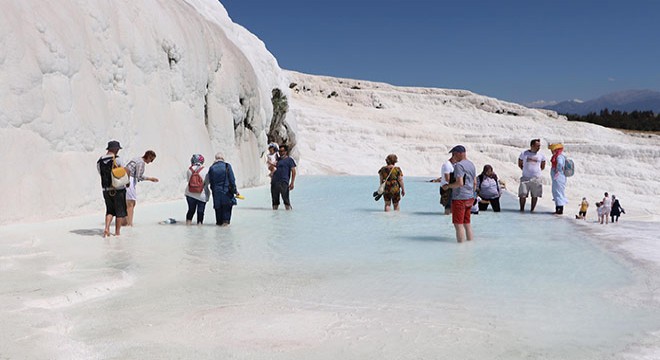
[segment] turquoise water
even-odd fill
[[[450,216],[441,215],[437,185],[408,178],[400,212],[384,213],[370,195],[378,187],[375,177],[300,177],[292,194],[293,211],[270,211],[270,193],[267,187],[242,191],[246,198],[235,210],[231,228],[214,227],[212,209],[207,209],[207,226],[158,225],[156,221],[185,214],[185,202],[137,207],[135,228],[125,230],[123,237],[104,240],[76,228],[41,245],[38,251],[53,254],[49,261],[27,259],[3,271],[4,276],[32,265],[40,275],[66,264],[76,269],[65,276],[20,276],[21,282],[32,281],[44,292],[26,293],[24,301],[11,300],[10,312],[1,317],[24,333],[39,338],[20,325],[33,318],[68,319],[68,330],[56,338],[76,344],[77,352],[103,358],[167,358],[346,359],[620,359],[634,345],[643,342],[656,349],[660,344],[650,342],[646,333],[660,329],[660,312],[656,303],[646,301],[653,293],[642,285],[649,275],[596,244],[569,221],[546,214],[517,213],[517,198],[503,197],[503,212],[486,211],[472,217],[476,241],[457,245]],[[107,294],[60,307],[36,305],[89,283],[119,283]],[[37,354],[49,353],[43,340],[35,350]],[[0,290],[18,286],[9,277]]]

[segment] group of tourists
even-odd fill
[[[544,154],[540,152],[541,143],[539,138],[530,140],[530,148],[521,153],[518,159],[518,166],[522,171],[518,192],[519,200],[520,212],[524,212],[527,198],[531,196],[530,212],[534,212],[539,197],[542,197],[543,192],[542,179],[542,171],[545,170],[547,160]],[[552,153],[550,174],[552,182],[552,194],[555,205],[555,215],[563,215],[564,207],[568,202],[565,194],[565,190],[567,178],[566,172],[567,160],[563,153],[564,147],[562,143],[553,143],[548,146]]]
[[[598,223],[603,224],[608,224],[610,221],[610,217],[612,223],[618,222],[618,220],[621,214],[625,214],[625,211],[620,204],[619,199],[618,200],[614,194],[610,197],[608,192],[605,192],[603,198],[600,202],[596,202]],[[586,220],[586,215],[589,204],[585,196],[581,201],[578,215],[576,215],[576,219],[582,219]]]
[[[147,150],[142,157],[137,157],[127,162],[120,158],[118,154],[122,147],[118,141],[113,140],[108,142],[106,154],[100,157],[97,163],[97,170],[101,177],[101,185],[103,192],[103,196],[106,208],[105,223],[103,236],[106,237],[110,236],[110,224],[116,216],[114,235],[120,235],[120,230],[123,225],[132,226],[134,211],[138,199],[137,192],[137,183],[144,181],[159,182],[157,178],[144,176],[145,168],[146,164],[152,163],[156,158],[156,153],[151,150]]]
[[[191,226],[194,215],[197,214],[195,222],[199,225],[203,224],[205,207],[212,195],[216,221],[216,225],[223,226],[230,226],[233,206],[237,205],[237,198],[242,198],[237,189],[235,177],[231,164],[227,163],[222,154],[218,152],[215,156],[215,161],[208,170],[204,166],[204,158],[202,154],[193,154],[186,176],[188,185],[185,190],[185,194],[188,205],[188,211],[186,215],[186,224]],[[289,155],[288,145],[279,146],[275,143],[269,144],[266,164],[271,178],[271,193],[273,210],[277,210],[280,204],[280,197],[284,203],[287,211],[292,209],[288,192],[294,189],[296,170],[296,163]]]
[[[442,164],[440,177],[431,181],[440,183],[440,203],[444,206],[445,214],[451,214],[458,242],[473,240],[471,225],[471,215],[487,209],[490,205],[494,212],[501,212],[500,201],[502,185],[490,164],[484,165],[482,172],[477,177],[475,166],[466,156],[466,148],[462,145],[456,145],[450,151],[451,157]],[[521,153],[518,158],[518,166],[522,171],[518,191],[519,211],[524,213],[527,200],[531,195],[530,212],[534,212],[539,198],[543,195],[542,173],[545,169],[547,160],[544,154],[540,152],[541,144],[540,139],[531,139],[529,148]],[[555,207],[553,214],[562,215],[568,202],[565,193],[567,178],[574,173],[573,164],[563,153],[565,147],[560,143],[551,143],[547,148],[552,152],[550,172],[552,183],[552,194]],[[380,192],[385,202],[384,211],[390,211],[392,207],[395,211],[400,209],[399,204],[405,193],[402,170],[395,165],[398,159],[394,153],[386,157],[386,165],[380,168],[378,172],[382,189],[374,193],[375,200],[380,199]],[[617,221],[620,214],[625,213],[613,195],[611,199],[605,192],[601,213],[610,215],[613,222]],[[588,204],[584,198],[578,218],[584,218]],[[608,222],[606,215],[600,222]]]
[[[196,213],[196,218],[197,224],[203,224],[206,203],[210,200],[212,193],[213,203],[213,207],[215,211],[216,224],[220,226],[228,226],[231,221],[233,206],[237,204],[236,196],[241,196],[237,189],[235,177],[231,164],[226,162],[222,153],[216,153],[214,163],[207,169],[204,165],[205,159],[202,154],[193,154],[190,160],[191,165],[188,168],[186,175],[187,185],[185,191],[185,195],[188,206],[188,210],[186,214],[186,224],[191,226],[193,217]]]
[[[497,189],[492,189],[491,180],[496,178],[491,166],[485,167],[480,177],[482,181],[478,184],[475,165],[467,158],[465,146],[457,145],[450,150],[451,158],[443,164],[441,177],[434,181],[440,182],[441,204],[445,205],[445,214],[451,213],[458,243],[473,240],[473,234],[471,226],[471,211],[477,200],[479,186],[483,186],[485,195],[482,201],[486,209],[489,203],[493,204],[493,209],[499,211],[499,186],[495,180]],[[377,201],[381,195],[385,203],[384,210],[389,212],[392,207],[396,212],[400,209],[399,205],[401,198],[406,195],[402,169],[395,165],[399,160],[395,154],[390,154],[385,158],[386,164],[378,170],[381,186],[374,196]],[[491,202],[492,198],[497,200]]]
[[[120,236],[121,226],[132,226],[134,211],[137,200],[137,183],[144,181],[159,182],[157,178],[144,176],[146,164],[152,163],[156,158],[155,151],[147,150],[143,156],[125,162],[119,157],[119,152],[122,148],[117,140],[108,141],[106,154],[100,157],[97,163],[97,170],[101,178],[101,184],[106,210],[103,237],[111,236],[110,226],[115,218],[115,230],[113,235]],[[186,224],[190,226],[196,213],[196,224],[203,224],[206,204],[212,198],[215,212],[216,226],[230,226],[233,206],[237,204],[236,198],[242,198],[237,189],[235,176],[231,164],[226,162],[222,153],[216,153],[214,163],[207,169],[204,164],[206,160],[202,154],[193,154],[186,175],[187,185],[184,192],[188,207],[186,215]],[[272,210],[278,210],[281,198],[287,211],[292,209],[288,192],[294,189],[296,173],[296,163],[289,155],[288,146],[272,143],[268,145],[267,163],[271,184]]]
[[[450,151],[451,157],[442,164],[440,177],[431,181],[440,182],[440,201],[446,215],[451,214],[458,242],[473,240],[471,224],[471,214],[486,210],[491,206],[494,212],[500,212],[501,183],[491,165],[485,164],[481,173],[477,176],[475,165],[468,159],[464,145],[456,145]],[[152,163],[156,157],[155,151],[147,150],[143,156],[124,163],[118,154],[121,147],[118,141],[108,141],[107,153],[97,160],[97,168],[100,175],[106,209],[104,236],[110,236],[110,223],[116,217],[114,235],[120,235],[121,225],[132,226],[137,197],[137,183],[144,181],[158,182],[157,178],[144,176],[146,164]],[[206,169],[203,154],[193,154],[186,175],[187,185],[184,193],[188,206],[185,223],[190,226],[196,213],[196,224],[203,224],[206,204],[212,197],[217,226],[226,226],[230,225],[233,206],[237,204],[236,198],[242,198],[237,189],[235,176],[231,164],[226,162],[222,153],[216,153],[214,163]],[[289,155],[289,146],[270,143],[266,156],[266,163],[271,186],[272,210],[278,210],[281,198],[287,211],[292,209],[289,194],[294,188],[296,173],[296,163]],[[522,171],[518,191],[520,212],[524,212],[527,198],[531,196],[530,212],[534,212],[538,199],[543,194],[542,173],[546,166],[546,157],[540,151],[540,139],[532,139],[530,143],[530,148],[522,152],[518,158],[518,166]],[[398,158],[395,154],[389,154],[385,159],[386,165],[378,170],[381,187],[374,194],[376,201],[383,197],[385,211],[400,211],[400,201],[406,194],[402,169],[396,165]],[[552,194],[555,205],[554,215],[562,215],[567,201],[565,194],[567,177],[572,175],[572,162],[563,155],[564,146],[560,143],[552,143],[548,147],[552,153],[550,174],[552,182]],[[604,199],[597,203],[599,223],[603,223],[616,222],[621,214],[625,212],[614,195],[610,198],[606,191]],[[583,198],[577,219],[585,219],[589,203]]]

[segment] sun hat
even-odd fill
[[[269,144],[268,147],[269,148],[275,148],[277,150],[279,149],[279,145],[277,143],[273,142]]]
[[[456,145],[451,149],[449,153],[465,153],[466,151],[465,147],[462,145]]]
[[[120,145],[119,141],[113,140],[111,141],[109,141],[106,150],[122,149],[122,147]]]
[[[563,144],[559,143],[554,143],[552,144],[551,144],[547,147],[552,151],[554,151],[558,149],[563,149]]]

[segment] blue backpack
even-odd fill
[[[574,161],[572,159],[566,158],[565,161],[564,170],[563,172],[566,177],[570,177],[574,175],[575,169]]]

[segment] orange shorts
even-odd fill
[[[471,214],[471,209],[474,203],[474,198],[464,200],[452,200],[451,204],[452,218],[452,224],[470,224]]]

